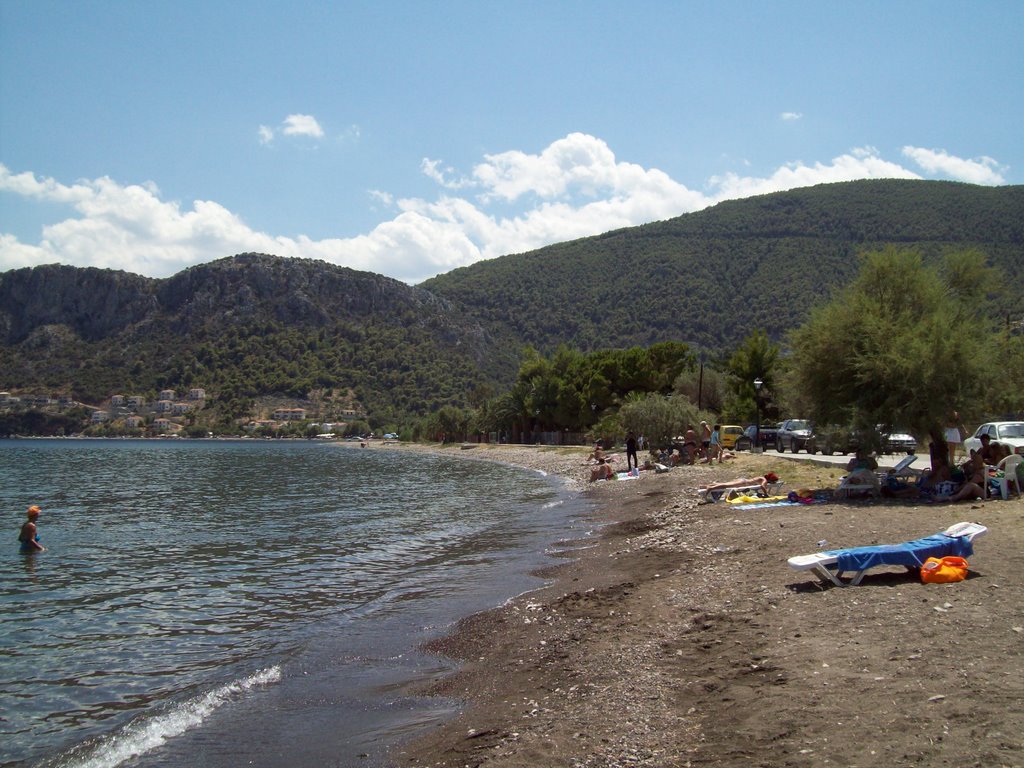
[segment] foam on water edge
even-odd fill
[[[156,716],[139,718],[133,721],[117,732],[76,750],[69,756],[54,763],[62,768],[113,768],[128,760],[144,754],[162,745],[167,741],[201,724],[223,705],[240,698],[252,691],[280,681],[281,671],[280,666],[272,666],[240,680],[234,681],[204,694],[176,705],[170,711]],[[87,754],[73,754],[84,749]]]

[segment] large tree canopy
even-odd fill
[[[878,424],[897,425],[944,443],[942,425],[952,410],[957,410],[967,419],[988,416],[987,410],[1014,396],[1004,389],[1021,385],[996,374],[999,351],[1008,347],[985,314],[986,304],[997,282],[995,273],[986,266],[984,256],[975,252],[951,254],[939,268],[925,266],[918,252],[892,249],[865,254],[860,273],[850,287],[829,303],[814,310],[806,324],[794,331],[791,338],[796,382],[814,409],[813,416],[821,422],[850,423],[866,432]]]

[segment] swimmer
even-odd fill
[[[27,509],[27,520],[22,526],[18,537],[20,545],[20,549],[21,553],[30,554],[45,551],[45,548],[39,543],[36,522],[40,514],[40,507],[33,505]]]

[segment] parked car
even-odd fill
[[[777,425],[771,423],[767,423],[760,426],[759,437],[759,444],[761,448],[773,447],[775,444],[775,439],[777,431]],[[745,428],[743,437],[737,440],[736,450],[750,450],[755,443],[755,433],[757,433],[757,425],[750,425]]]
[[[859,437],[850,428],[831,425],[828,425],[814,429],[806,444],[806,449],[809,454],[820,452],[824,455],[855,453],[859,446]]]
[[[887,432],[881,425],[879,428],[881,448],[882,452],[888,454],[899,453],[904,452],[908,455],[915,455],[917,448],[917,443],[916,438],[904,431],[897,429]]]
[[[789,450],[795,453],[806,448],[807,443],[812,434],[810,423],[806,420],[798,419],[790,419],[782,422],[776,432],[775,445],[776,449],[779,453]]]
[[[967,438],[964,442],[964,451],[977,450],[981,448],[981,434],[989,434],[991,441],[1009,446],[1014,453],[1024,456],[1024,421],[1009,421],[1007,422],[991,422],[980,425],[972,436]]]
[[[737,445],[737,441],[744,436],[744,427],[736,425],[722,425],[719,429],[719,439],[723,448],[731,450],[738,450]],[[749,450],[749,445],[746,446]]]

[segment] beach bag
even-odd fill
[[[964,558],[956,556],[948,556],[941,558],[929,557],[920,570],[922,583],[948,583],[961,581],[966,579],[968,571],[968,562]]]

